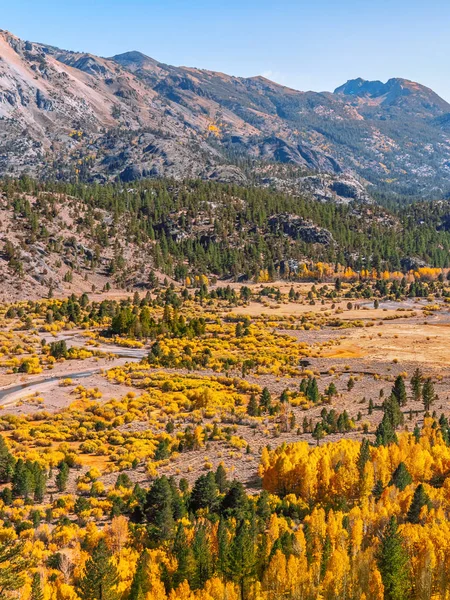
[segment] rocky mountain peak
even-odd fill
[[[138,51],[130,51],[124,53],[113,56],[111,59],[112,60],[130,71],[134,72],[141,69],[146,69],[155,67],[160,65],[160,63],[152,58]]]

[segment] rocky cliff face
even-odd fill
[[[273,185],[285,188],[300,185],[302,180],[313,172],[333,178],[330,195],[345,200],[355,195],[349,187],[373,185],[386,192],[443,195],[450,191],[450,143],[448,123],[450,106],[425,86],[399,79],[392,79],[386,83],[352,80],[332,93],[299,92],[274,83],[262,77],[240,78],[205,70],[165,65],[138,52],[130,52],[107,59],[20,40],[8,32],[0,31],[0,173],[26,173],[46,177],[60,177],[104,181],[118,178],[127,182],[139,177],[199,178],[241,183],[258,183],[271,180]]]

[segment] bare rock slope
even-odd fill
[[[262,77],[242,78],[200,69],[165,65],[138,52],[130,52],[108,59],[21,40],[6,31],[0,31],[0,174],[28,173],[40,177],[69,177],[100,182],[119,178],[126,182],[142,177],[200,178],[239,183],[251,183],[300,188],[305,177],[319,173],[319,190],[314,189],[314,178],[306,181],[314,194],[344,200],[365,195],[363,188],[370,184],[383,191],[407,194],[447,195],[450,191],[450,141],[448,129],[450,105],[426,87],[403,79],[392,79],[386,83],[351,80],[332,93],[300,92],[274,83]],[[324,192],[324,176],[333,180]]]

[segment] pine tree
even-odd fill
[[[248,508],[248,499],[243,484],[238,481],[233,481],[221,503],[221,513],[229,517],[233,517],[239,520],[243,519]]]
[[[25,584],[25,573],[31,565],[31,561],[29,557],[24,551],[25,541],[4,540],[6,541],[0,541],[0,598],[10,597],[6,595],[7,592],[19,590]]]
[[[200,509],[208,509],[212,512],[214,512],[218,505],[218,488],[215,479],[214,473],[210,472],[205,475],[201,475],[196,481],[191,494],[190,503],[190,509],[195,512]]]
[[[241,596],[241,600],[247,600],[249,584],[254,578],[256,574],[256,562],[254,542],[253,536],[250,527],[247,522],[242,521],[237,525],[234,537],[230,545],[226,567],[226,573],[228,577],[239,585]]]
[[[28,464],[21,459],[19,459],[16,464],[14,474],[12,480],[12,493],[14,497],[28,497],[34,490],[34,479],[33,474]]]
[[[225,468],[224,468],[223,464],[219,464],[216,470],[215,475],[215,479],[218,489],[220,493],[225,493],[229,485]]]
[[[187,539],[184,525],[180,522],[178,525],[176,534],[174,540],[172,552],[177,561],[177,569],[173,576],[173,587],[177,588],[185,579],[191,586],[194,579],[196,570],[196,565],[193,550]]]
[[[316,378],[309,378],[306,393],[307,398],[312,402],[315,403],[319,402],[320,396]]]
[[[44,595],[42,587],[41,579],[40,575],[37,571],[33,576],[31,587],[31,589],[30,600],[44,600]]]
[[[388,417],[384,415],[382,420],[378,426],[376,432],[376,443],[378,446],[383,445],[385,446],[393,443],[397,443],[397,437],[394,429]]]
[[[145,501],[144,512],[149,524],[149,534],[155,540],[161,541],[168,540],[172,538],[175,525],[173,510],[173,503],[172,490],[168,478],[163,476],[155,480],[148,493]]]
[[[78,594],[82,600],[118,600],[119,598],[116,588],[118,581],[118,574],[116,568],[111,560],[111,555],[105,542],[102,538],[93,551],[91,556],[86,563],[85,574],[81,580],[79,585]]]
[[[69,475],[69,467],[66,462],[62,461],[60,465],[58,472],[56,476],[55,481],[58,491],[63,492],[65,491],[67,486]]]
[[[267,387],[264,387],[261,394],[259,404],[262,410],[267,412],[270,410],[271,404],[271,395]]]
[[[408,563],[408,556],[403,546],[403,540],[398,530],[396,518],[392,516],[383,533],[377,557],[378,566],[381,574],[384,587],[384,596],[385,600],[409,600],[410,596],[410,587]]]
[[[434,390],[434,386],[432,382],[431,378],[427,378],[424,383],[422,389],[422,399],[424,407],[425,412],[428,413],[432,405],[436,399],[436,395]]]
[[[134,574],[130,589],[130,592],[128,600],[145,600],[147,594],[151,591],[147,573],[149,569],[149,560],[150,560],[148,552],[145,550],[140,556],[137,563],[136,570]]]
[[[14,473],[15,460],[9,451],[9,450],[2,435],[0,435],[0,483],[5,483],[10,482]]]
[[[414,400],[419,401],[421,397],[422,393],[422,385],[423,377],[421,372],[418,367],[414,372],[410,382]]]
[[[322,550],[322,554],[320,566],[320,575],[321,581],[324,577],[327,569],[328,563],[332,553],[332,546],[330,536],[326,535]]]
[[[325,432],[322,422],[317,422],[316,425],[312,434],[313,437],[316,441],[318,447],[320,443],[320,440],[325,436]]]
[[[383,482],[379,479],[378,479],[375,484],[374,489],[373,487],[372,493],[374,497],[377,501],[380,499],[382,494],[384,490]]]
[[[194,588],[199,589],[203,588],[207,580],[211,578],[213,573],[213,561],[211,553],[210,546],[206,533],[206,529],[204,525],[199,525],[196,530],[193,542],[193,549],[195,560]]]
[[[217,535],[218,544],[217,566],[222,575],[226,575],[227,571],[228,558],[229,550],[229,539],[227,522],[224,518],[220,518]]]
[[[426,506],[431,507],[431,503],[429,498],[424,488],[423,484],[419,484],[416,489],[408,511],[407,518],[408,522],[416,524],[420,523],[420,514],[423,507]]]
[[[392,394],[396,399],[400,407],[401,406],[405,406],[407,403],[407,395],[404,380],[400,374],[396,379],[392,390]]]
[[[404,463],[405,462],[400,462],[398,466],[395,470],[392,476],[391,484],[395,485],[402,492],[407,486],[411,484],[413,480],[411,476]]]
[[[249,416],[258,416],[259,412],[259,409],[255,394],[251,394],[247,407],[247,412]]]
[[[384,414],[389,420],[394,430],[400,425],[404,424],[404,416],[400,408],[397,398],[393,394],[385,400],[384,405]]]
[[[360,491],[364,488],[364,474],[365,466],[370,459],[370,445],[368,439],[364,438],[361,443],[360,451],[358,456],[357,463],[358,470],[359,474],[359,487]]]

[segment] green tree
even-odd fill
[[[311,378],[309,378],[307,387],[306,392],[306,396],[311,402],[316,403],[319,401],[320,397],[317,381],[315,377]]]
[[[67,485],[69,476],[69,467],[65,461],[62,461],[59,466],[59,469],[55,479],[55,481],[58,491],[62,492],[66,490]]]
[[[259,404],[262,410],[266,411],[267,413],[270,409],[271,405],[271,395],[267,387],[264,387],[261,394]]]
[[[259,409],[255,394],[251,394],[247,407],[247,412],[249,416],[258,416],[259,412]]]
[[[9,451],[9,449],[5,442],[4,437],[0,434],[0,483],[5,483],[10,482],[13,476],[14,472],[15,460]]]
[[[428,413],[432,405],[435,401],[437,397],[434,388],[431,378],[427,378],[424,383],[422,389],[422,399],[424,407],[425,412]]]
[[[44,600],[44,595],[42,587],[41,577],[39,573],[37,571],[33,576],[31,587],[31,589],[30,600]]]
[[[147,573],[149,569],[149,564],[150,558],[148,553],[145,549],[140,556],[137,563],[136,570],[134,574],[130,589],[129,600],[145,600],[147,593],[150,592],[150,583],[148,579]]]
[[[228,488],[229,484],[227,477],[226,471],[223,465],[224,464],[219,464],[216,470],[215,475],[215,480],[220,493],[225,493]]]
[[[173,554],[177,561],[177,569],[173,576],[173,587],[177,588],[183,581],[187,580],[191,586],[195,576],[196,564],[193,549],[188,542],[184,526],[181,522],[178,525],[173,545]]]
[[[317,422],[312,435],[314,439],[315,439],[318,446],[319,446],[320,442],[320,440],[324,438],[325,436],[325,431],[322,422]]]
[[[392,478],[390,484],[395,485],[402,492],[406,487],[412,483],[413,479],[406,467],[405,462],[400,462],[398,466],[393,473]]]
[[[144,511],[148,524],[149,534],[153,540],[162,541],[172,539],[175,525],[173,506],[173,495],[171,486],[167,477],[163,476],[155,480],[148,493],[145,502]]]
[[[405,406],[407,403],[407,395],[404,380],[400,374],[396,379],[392,390],[392,394],[396,399],[400,407],[401,406]]]
[[[196,481],[192,490],[190,500],[190,509],[195,512],[200,509],[208,509],[209,511],[214,512],[218,506],[218,495],[219,491],[215,479],[214,473],[210,471],[205,475],[201,475]]]
[[[10,540],[0,541],[0,598],[5,598],[6,593],[19,590],[25,584],[25,573],[31,566],[31,560],[25,555],[24,548],[25,542],[21,540],[20,541]]]
[[[249,591],[249,585],[256,575],[256,563],[254,537],[249,525],[246,521],[242,521],[236,526],[236,531],[229,548],[226,567],[226,573],[228,577],[239,585],[241,597],[241,600],[247,600]]]
[[[248,499],[243,484],[238,481],[233,481],[221,503],[221,513],[229,517],[235,517],[238,521],[245,517],[245,514],[248,509]]]
[[[118,600],[119,596],[117,591],[118,575],[117,570],[111,560],[111,555],[105,542],[102,538],[93,551],[91,556],[86,563],[85,574],[79,583],[78,594],[82,600]]]
[[[381,539],[377,557],[378,566],[381,574],[384,587],[384,596],[385,600],[409,600],[410,596],[410,587],[408,556],[403,546],[403,540],[398,530],[397,522],[395,517],[391,517],[390,521],[385,528]]]
[[[414,400],[418,402],[421,398],[422,392],[422,387],[423,377],[421,372],[419,368],[416,368],[411,379],[410,383],[413,396]]]
[[[198,589],[203,588],[207,580],[211,578],[213,574],[213,561],[205,525],[199,525],[195,532],[193,543],[193,549],[195,560],[195,565],[194,588]]]
[[[431,503],[429,498],[424,488],[423,484],[419,484],[416,489],[413,496],[408,512],[407,517],[408,522],[416,524],[420,523],[420,514],[423,507],[426,506],[431,507]]]

